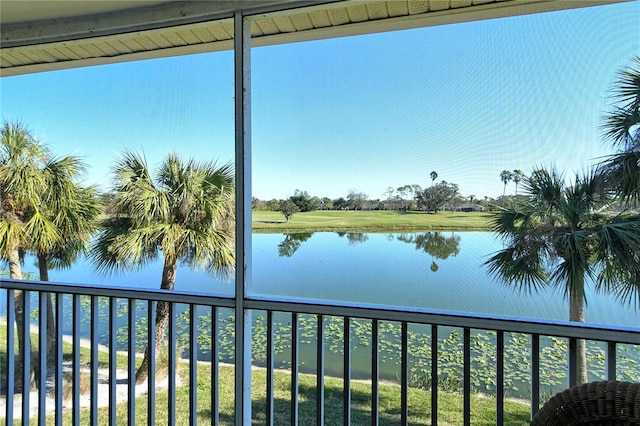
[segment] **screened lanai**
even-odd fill
[[[276,318],[286,317],[289,348],[290,398],[285,402],[288,424],[301,422],[302,389],[299,380],[301,320],[318,336],[342,333],[340,413],[328,413],[325,383],[325,339],[316,339],[312,417],[316,424],[329,424],[328,418],[346,426],[364,411],[368,424],[380,424],[379,346],[384,324],[397,324],[399,374],[398,422],[407,424],[416,417],[410,399],[409,348],[428,344],[411,341],[413,329],[427,330],[433,337],[451,328],[461,329],[461,417],[463,424],[472,424],[471,413],[477,403],[471,394],[472,344],[477,329],[493,333],[495,369],[492,379],[495,383],[495,424],[510,424],[504,388],[505,344],[511,333],[526,335],[532,365],[526,380],[530,386],[528,412],[533,417],[542,403],[540,353],[549,337],[567,339],[568,386],[573,382],[575,340],[588,338],[601,344],[607,357],[605,377],[616,378],[619,348],[640,344],[637,327],[536,320],[496,315],[307,299],[284,296],[272,297],[254,293],[254,256],[252,237],[253,156],[252,83],[257,78],[252,67],[252,48],[256,48],[479,21],[613,4],[603,0],[519,0],[263,1],[4,1],[0,2],[0,75],[4,78],[57,71],[216,52],[233,52],[225,64],[232,73],[232,141],[229,145],[235,172],[235,269],[232,285],[225,294],[204,295],[141,289],[123,279],[125,289],[93,286],[82,282],[49,286],[37,281],[1,279],[1,294],[8,307],[4,315],[9,326],[18,315],[38,317],[33,326],[46,329],[47,317],[32,312],[46,312],[44,296],[53,294],[57,306],[70,308],[54,312],[63,321],[89,321],[88,336],[98,335],[100,324],[108,329],[109,341],[116,347],[116,310],[128,305],[128,325],[141,317],[151,324],[157,303],[167,303],[195,315],[204,312],[212,318],[224,318],[227,336],[232,336],[231,360],[235,387],[224,391],[233,394],[233,414],[220,414],[221,391],[217,386],[221,372],[213,367],[204,380],[195,367],[198,354],[196,323],[188,324],[190,370],[186,376],[190,390],[199,387],[199,379],[207,384],[207,409],[199,408],[198,392],[189,392],[186,401],[178,402],[180,384],[168,378],[166,400],[156,401],[155,365],[152,361],[143,403],[130,379],[126,409],[117,408],[116,386],[108,388],[111,404],[101,413],[96,402],[84,407],[80,387],[80,370],[90,372],[90,401],[98,401],[98,346],[94,339],[89,356],[74,351],[69,381],[73,384],[69,403],[63,402],[62,388],[54,385],[54,397],[49,402],[46,382],[37,383],[36,393],[22,390],[13,394],[13,370],[21,363],[24,382],[29,381],[30,364],[46,370],[46,352],[40,351],[36,359],[6,357],[5,412],[0,415],[9,420],[31,418],[34,423],[53,415],[56,424],[98,424],[103,415],[110,424],[134,424],[142,405],[149,425],[166,416],[169,424],[195,424],[204,416],[212,424],[279,424],[274,386],[276,355],[274,337]],[[370,377],[365,410],[354,406],[350,347],[357,341],[351,329],[362,320],[371,336]],[[429,397],[429,412],[417,414],[430,424],[447,423],[439,414],[438,355],[429,358],[428,382],[434,384]],[[255,366],[252,339],[265,335],[265,349],[259,366],[265,368],[263,405],[258,407],[253,399],[252,370]],[[16,291],[31,296],[32,311],[17,312],[10,306]],[[151,326],[142,337],[129,330],[127,353],[136,353],[135,339],[155,340]],[[62,328],[59,328],[58,367],[53,369],[54,381],[63,382]],[[171,323],[167,332],[170,357],[176,354],[176,323]],[[115,384],[117,353],[109,351],[109,378]],[[222,326],[206,329],[211,342],[221,341]],[[7,326],[7,347],[18,341],[12,327]],[[110,315],[98,320],[99,304],[104,302]],[[429,351],[438,354],[438,337],[428,341]],[[134,355],[125,368],[131,378],[136,368]],[[188,420],[178,417],[179,405],[186,406]],[[73,331],[69,337],[79,348],[81,336]],[[339,327],[328,330],[328,320],[338,318]],[[218,345],[210,345],[211,359],[217,357]],[[41,348],[50,345],[42,337],[37,344]],[[256,330],[256,317],[265,325]],[[90,306],[85,318],[81,308]],[[145,75],[134,76],[142,82]]]

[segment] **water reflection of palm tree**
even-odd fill
[[[311,232],[307,233],[300,233],[284,234],[285,236],[284,240],[278,244],[278,253],[280,257],[290,257],[300,248],[301,244],[309,239],[314,234]]]
[[[460,251],[459,245],[460,237],[452,233],[451,236],[446,236],[440,232],[429,232],[421,234],[400,234],[397,239],[406,243],[415,244],[416,250],[421,250],[430,255],[432,259],[432,263],[430,268],[432,272],[436,272],[440,268],[434,259],[445,260],[451,256],[457,256]]]

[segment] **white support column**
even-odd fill
[[[235,424],[241,426],[251,423],[251,313],[244,310],[244,299],[251,285],[251,128],[250,113],[251,109],[250,98],[251,89],[250,84],[250,23],[246,22],[241,12],[236,12],[234,16],[234,47],[235,121],[235,163],[236,185],[236,253],[235,300]]]

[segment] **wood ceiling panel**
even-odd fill
[[[468,7],[472,5],[472,0],[451,0],[451,8],[457,8]]]
[[[170,43],[172,47],[180,46],[184,46],[188,44],[176,33],[174,32],[169,32],[164,34],[164,36]]]
[[[352,6],[347,8],[348,15],[350,19],[350,22],[363,22],[369,20],[369,16],[366,5],[362,4],[360,5]]]
[[[275,17],[273,20],[279,31],[279,32],[284,33],[294,32],[297,30],[296,29],[291,20],[289,16],[283,16],[281,17]]]
[[[64,60],[77,60],[82,58],[82,57],[78,55],[76,51],[65,46],[61,46],[51,50],[56,52],[58,56],[66,59]]]
[[[387,2],[387,6],[389,13],[389,17],[394,17],[405,16],[409,14],[409,9],[407,0],[403,1],[395,0]]]
[[[550,10],[555,10],[585,6],[585,0],[347,0],[343,2],[312,5],[306,8],[259,13],[251,21],[251,33],[256,45],[264,45],[342,36],[450,23]],[[47,43],[3,46],[0,51],[3,75],[11,75],[38,71],[38,64],[47,64],[41,70],[47,70],[102,63],[120,62],[133,59],[161,57],[166,49],[171,49],[170,55],[228,49],[234,34],[233,19],[227,15],[210,21],[204,19],[166,27],[160,25],[142,30],[95,34],[91,31],[84,36]],[[184,2],[185,9],[196,14],[208,14],[217,7],[224,9],[233,4],[232,0],[218,3],[210,2]],[[255,0],[243,4],[247,6],[258,4],[275,5],[280,0]],[[156,2],[157,9],[175,13],[168,2]],[[111,21],[103,16],[98,16],[95,23],[119,23],[118,19]],[[169,13],[165,16],[149,14],[148,18],[179,19]],[[29,36],[28,30],[16,31],[17,41]],[[127,26],[135,16],[134,12],[122,15]],[[0,43],[6,43],[5,34],[15,34],[2,28]],[[74,18],[65,29],[70,31],[79,22]],[[590,5],[605,3],[609,0],[588,0]],[[55,23],[48,22],[49,27]]]
[[[374,3],[367,4],[367,11],[370,19],[374,20],[387,18],[389,17],[389,13],[385,2],[380,2]]]
[[[309,13],[309,16],[315,28],[322,28],[331,26],[331,21],[328,12],[325,10],[312,11],[314,12]]]
[[[327,10],[330,18],[331,24],[335,26],[339,25],[343,25],[350,22],[349,14],[345,8],[338,9],[333,9]]]
[[[95,45],[94,46],[98,48],[102,51],[104,52],[104,56],[114,56],[118,54],[119,52],[116,48],[109,43],[107,42],[98,42],[93,44]]]
[[[314,26],[310,17],[308,13],[298,14],[292,16],[291,19],[296,31],[303,31],[312,29]]]
[[[140,36],[142,37],[137,37],[136,39],[140,45],[142,45],[145,49],[146,50],[155,50],[161,48],[159,44],[154,41],[154,39],[148,36]]]
[[[425,13],[429,11],[429,3],[431,3],[427,0],[417,1],[408,1],[409,10],[409,14],[412,15],[421,14]]]
[[[450,1],[448,0],[431,0],[430,3],[429,10],[432,11],[436,11],[445,10],[450,8]]]
[[[177,35],[188,45],[189,45],[199,44],[203,42],[197,37],[193,31],[188,30],[184,30],[182,31],[177,31]]]

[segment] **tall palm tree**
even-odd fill
[[[507,170],[503,170],[500,174],[500,178],[504,185],[503,191],[502,204],[504,207],[504,201],[506,193],[506,187],[509,181],[511,181],[513,177],[513,173],[511,171]]]
[[[603,165],[606,172],[613,182],[617,191],[624,201],[629,203],[640,200],[640,57],[634,57],[632,61],[632,65],[620,72],[612,97],[616,104],[606,117],[603,127],[605,139],[619,151],[607,159]]]
[[[569,320],[584,322],[585,290],[587,279],[595,280],[597,287],[615,293],[623,303],[640,302],[640,217],[628,215],[613,215],[601,212],[611,203],[602,176],[594,172],[583,176],[577,176],[572,186],[565,184],[564,178],[555,171],[539,170],[529,178],[523,178],[528,202],[517,210],[503,209],[496,214],[492,221],[492,229],[505,244],[505,248],[492,255],[486,263],[490,273],[509,285],[513,285],[521,290],[530,291],[546,286],[560,287],[569,301]],[[578,341],[578,383],[587,382],[585,341]]]
[[[43,213],[56,227],[59,234],[52,239],[52,235],[40,235],[35,238],[31,239],[29,248],[37,256],[40,281],[49,281],[49,269],[70,268],[80,254],[86,254],[91,235],[97,231],[98,217],[102,212],[102,205],[98,200],[96,187],[84,187],[77,182],[85,170],[85,166],[77,157],[67,156],[59,159],[52,158],[44,164],[43,172],[47,182],[48,192],[40,207]],[[52,366],[55,360],[55,330],[56,326],[51,295],[47,301],[47,353],[48,366]]]
[[[523,177],[523,173],[520,169],[515,169],[512,173],[512,178],[515,184],[515,194],[517,197],[518,191],[518,187]]]
[[[22,279],[21,253],[37,244],[52,246],[61,240],[61,232],[47,214],[48,199],[52,196],[51,174],[45,170],[51,156],[50,152],[40,143],[22,123],[12,123],[5,121],[0,134],[2,149],[0,153],[0,258],[7,260],[11,279]],[[18,330],[19,353],[24,356],[25,341],[23,335],[26,325],[23,320],[24,304],[24,295],[22,291],[15,291],[16,323]],[[32,363],[32,369],[37,363]],[[23,385],[19,380],[19,386]]]
[[[89,252],[98,271],[128,270],[140,268],[162,255],[163,263],[160,289],[173,291],[179,261],[193,267],[219,273],[230,273],[234,267],[233,210],[234,175],[231,164],[218,166],[213,162],[182,161],[174,154],[169,154],[164,160],[153,178],[143,156],[133,152],[125,152],[114,167],[114,197],[111,216],[104,221],[102,229]],[[156,348],[161,347],[169,319],[169,303],[158,302],[156,312]],[[147,367],[149,360],[149,345],[144,359],[136,374],[136,382],[143,382],[147,377]]]
[[[435,171],[433,171],[430,173],[430,177],[432,181],[432,185],[433,187],[434,182],[437,178],[438,177],[438,173]]]

